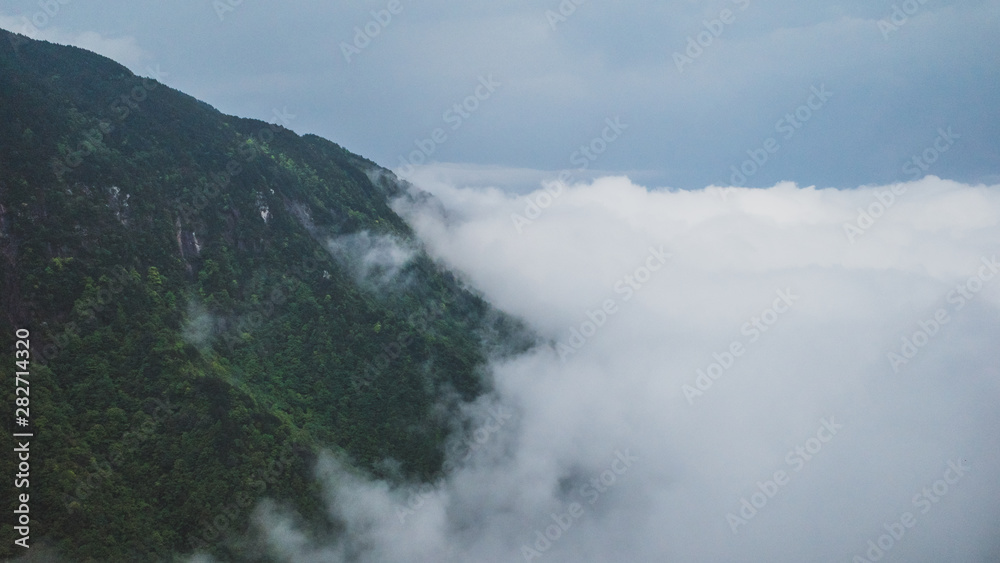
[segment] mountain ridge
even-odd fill
[[[389,206],[408,189],[391,172],[317,135],[299,135],[281,125],[225,115],[207,104],[88,51],[31,40],[0,30],[0,283],[4,294],[0,349],[13,350],[15,329],[31,330],[33,407],[32,545],[50,556],[76,561],[165,561],[199,551],[221,560],[271,561],[251,528],[252,508],[264,498],[279,498],[303,514],[313,530],[334,533],[339,525],[325,514],[311,467],[320,451],[330,449],[360,470],[389,479],[423,480],[439,474],[460,405],[489,391],[488,355],[514,353],[532,345],[533,338],[520,322],[496,311],[425,253],[407,224]],[[14,530],[6,520],[0,528],[4,557],[23,555],[13,545]],[[5,455],[0,470],[13,475],[13,460]]]

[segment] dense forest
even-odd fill
[[[14,545],[15,490],[8,478],[16,473],[11,433],[32,431],[30,486],[32,560],[99,561],[171,561],[199,551],[223,561],[269,561],[249,523],[255,505],[265,498],[278,499],[305,516],[316,533],[335,533],[339,523],[328,520],[312,470],[319,451],[328,450],[378,478],[428,480],[442,469],[444,445],[459,405],[489,391],[488,357],[527,349],[533,339],[519,322],[496,311],[428,256],[388,202],[409,192],[390,172],[316,135],[299,136],[282,125],[224,115],[208,105],[93,53],[0,32],[0,339],[5,425],[0,470],[5,480],[0,535],[0,557],[22,557],[26,550]],[[15,427],[15,330],[30,330],[30,427]]]

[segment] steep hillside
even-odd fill
[[[24,550],[13,545],[14,493],[30,492],[30,551],[46,548],[70,561],[157,561],[202,549],[223,560],[267,560],[246,530],[255,503],[262,498],[282,499],[310,517],[316,527],[336,528],[322,514],[310,466],[320,447],[339,452],[362,469],[393,478],[426,479],[440,470],[451,411],[485,391],[485,345],[504,350],[523,349],[529,341],[519,324],[497,313],[429,259],[387,201],[399,189],[392,174],[322,138],[298,135],[278,125],[224,115],[207,105],[88,51],[19,38],[0,30],[0,358],[4,371],[5,452],[12,451],[11,432],[32,431],[30,489],[4,485],[0,556],[21,556]],[[30,330],[30,427],[15,427],[13,370],[15,329]],[[0,458],[4,480],[17,472],[13,455]]]

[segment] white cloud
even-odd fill
[[[372,285],[383,289],[390,283],[398,283],[407,281],[398,278],[399,274],[415,255],[416,251],[409,243],[389,235],[378,234],[374,235],[366,231],[338,237],[327,240],[326,246],[331,255],[349,270],[359,284]]]
[[[209,345],[217,320],[213,315],[211,315],[203,305],[196,301],[192,301],[188,303],[186,317],[183,326],[181,335],[184,341],[202,350],[206,349]]]
[[[432,187],[447,213],[396,202],[434,256],[464,273],[495,305],[521,316],[553,343],[571,342],[571,327],[583,333],[583,345],[563,362],[549,346],[493,367],[499,400],[516,415],[454,472],[423,494],[354,476],[331,462],[321,467],[333,515],[346,522],[347,536],[313,546],[283,516],[260,520],[269,541],[289,561],[525,561],[524,545],[539,551],[541,561],[848,561],[882,542],[888,561],[995,560],[1000,550],[995,528],[1000,468],[1000,374],[997,347],[1000,280],[987,265],[1000,251],[1000,193],[993,187],[963,185],[930,177],[910,184],[839,191],[781,185],[762,190],[651,191],[618,176],[567,187],[521,235],[510,222],[533,195],[510,197],[493,190]],[[844,234],[844,226],[894,186],[900,194],[853,245]],[[931,333],[897,374],[887,359],[920,331]],[[683,386],[698,387],[699,370],[719,376],[688,401]],[[883,538],[906,511],[914,517],[900,539]],[[655,271],[642,273],[659,246],[672,255]],[[627,275],[635,286],[628,292],[614,289]],[[608,299],[615,305],[611,314],[596,313]],[[948,316],[945,324],[930,322],[940,309]],[[970,467],[960,478],[949,463]],[[741,499],[760,504],[752,515]],[[559,538],[539,540],[539,531]]]

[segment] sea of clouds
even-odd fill
[[[257,509],[256,522],[272,551],[285,561],[440,562],[608,562],[995,561],[1000,559],[1000,348],[1000,186],[969,186],[930,176],[910,183],[839,190],[780,184],[768,189],[712,188],[696,191],[651,190],[618,176],[572,185],[548,184],[530,195],[444,184],[416,174],[412,182],[435,197],[400,199],[394,203],[435,259],[458,272],[496,306],[525,320],[544,340],[529,354],[493,364],[495,399],[480,403],[476,432],[455,438],[475,447],[451,448],[453,471],[421,489],[371,480],[326,456],[317,467],[331,515],[343,523],[345,533],[321,542],[302,532],[297,516],[269,503]]]

